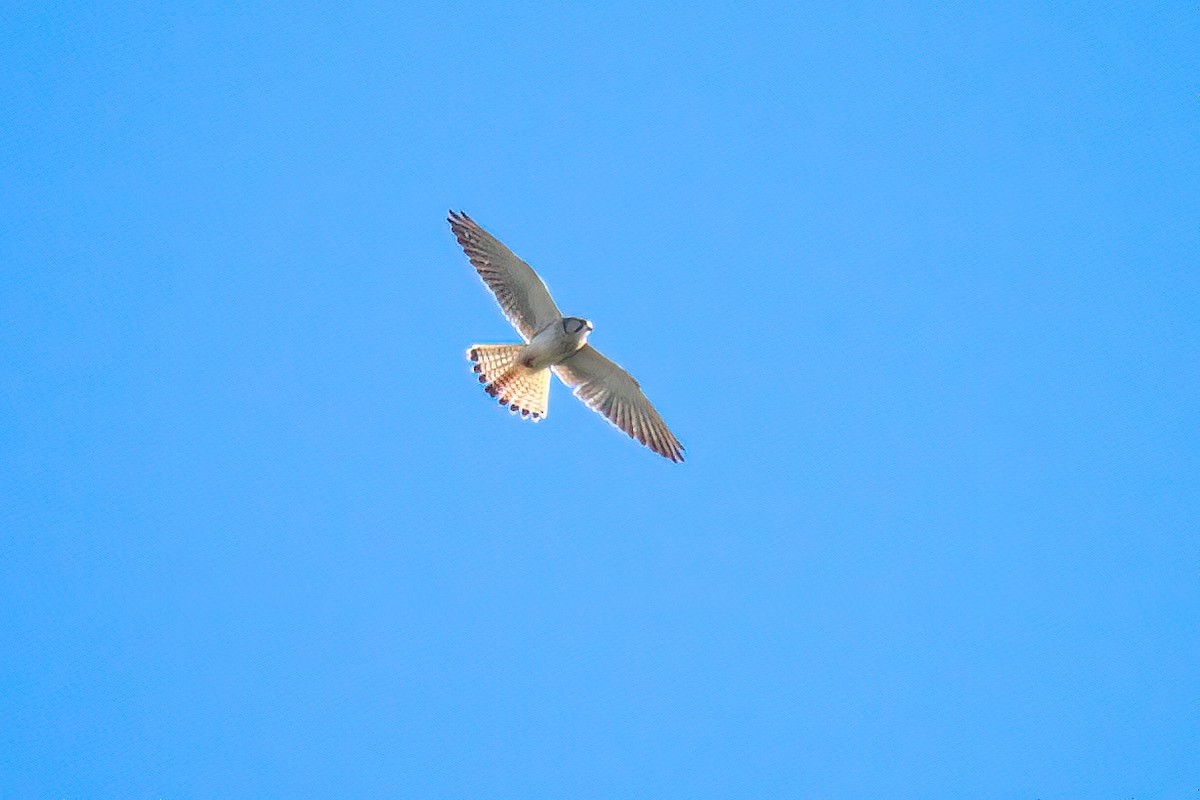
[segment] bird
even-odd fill
[[[514,413],[536,422],[547,416],[551,372],[555,374],[580,400],[626,434],[672,462],[684,462],[684,448],[640,388],[640,384],[627,371],[594,348],[588,340],[594,326],[586,318],[562,315],[545,284],[533,268],[466,214],[452,210],[447,214],[450,228],[470,262],[497,301],[504,315],[523,340],[524,344],[472,344],[466,354],[486,392]]]

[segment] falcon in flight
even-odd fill
[[[683,448],[630,374],[586,342],[593,326],[587,319],[563,316],[536,271],[465,214],[451,211],[448,218],[451,229],[471,262],[500,305],[502,312],[524,340],[525,344],[475,344],[467,352],[487,393],[514,412],[536,421],[547,415],[551,371],[584,402],[634,439],[673,462],[683,462]]]

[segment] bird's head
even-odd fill
[[[593,330],[593,326],[591,322],[585,319],[576,317],[565,317],[562,322],[564,332],[570,335],[585,338]]]

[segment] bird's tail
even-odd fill
[[[477,344],[467,350],[468,357],[474,364],[473,369],[488,393],[509,409],[535,421],[546,417],[550,384],[550,371],[547,367],[536,371],[519,363],[519,356],[525,345]]]

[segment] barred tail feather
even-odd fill
[[[536,370],[526,367],[519,362],[519,356],[525,345],[491,345],[475,344],[467,352],[468,358],[474,363],[473,370],[478,376],[486,391],[513,412],[536,421],[545,417],[547,413],[551,371],[547,368]]]

